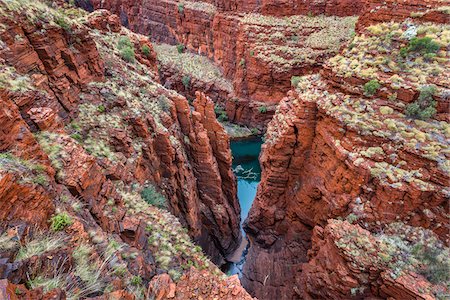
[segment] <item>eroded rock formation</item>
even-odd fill
[[[231,168],[231,157],[228,138],[222,126],[216,121],[212,101],[198,93],[197,110],[192,113],[186,98],[160,85],[155,53],[148,38],[132,33],[120,25],[118,18],[107,11],[99,11],[89,14],[62,4],[50,6],[42,2],[0,2],[1,23],[0,34],[0,94],[2,106],[0,113],[0,221],[1,227],[0,276],[9,296],[24,299],[91,297],[132,299],[157,296],[162,293],[148,285],[156,274],[166,274],[165,285],[158,285],[158,289],[169,288],[171,296],[186,299],[185,293],[195,298],[195,290],[201,286],[203,296],[251,298],[233,278],[220,281],[220,272],[192,241],[198,242],[213,262],[219,264],[240,245],[240,207],[236,199],[236,184]]]
[[[447,184],[449,177],[447,152],[441,150],[448,147],[448,85],[444,76],[448,71],[448,53],[444,49],[448,39],[444,33],[448,26],[437,23],[424,23],[420,16],[416,22],[410,19],[389,23],[377,23],[361,30],[350,46],[328,62],[320,74],[299,79],[299,85],[281,102],[273,119],[269,124],[260,160],[263,168],[262,179],[255,202],[246,221],[246,230],[250,236],[251,246],[244,269],[243,283],[257,298],[270,299],[281,294],[285,299],[300,298],[312,299],[323,298],[343,299],[360,297],[358,287],[367,292],[364,296],[419,298],[426,299],[441,296],[439,282],[429,277],[423,282],[424,278],[407,272],[419,272],[426,262],[402,264],[399,259],[381,268],[371,261],[361,268],[374,268],[375,272],[358,279],[349,273],[360,274],[354,267],[350,272],[339,266],[342,259],[352,264],[367,263],[355,252],[351,258],[328,247],[339,242],[329,237],[329,219],[346,218],[360,225],[375,235],[381,235],[391,223],[396,222],[433,231],[443,244],[448,243],[448,199]],[[426,62],[421,59],[423,52],[412,50],[412,38],[420,39],[429,34],[428,30],[436,30],[436,59]],[[351,229],[344,223],[335,222],[332,226],[347,234]],[[411,76],[403,65],[404,61],[415,61],[410,67],[417,73]],[[384,240],[384,246],[394,247],[392,241]],[[431,114],[415,110],[416,104]],[[419,249],[429,249],[425,242]],[[407,239],[411,238],[410,233],[401,236]],[[430,295],[424,295],[425,291],[435,291]],[[426,99],[428,107],[420,105]]]
[[[263,1],[263,3],[252,1],[194,1],[103,1],[90,1],[95,8],[105,8],[121,16],[122,24],[134,31],[151,36],[154,41],[172,44],[183,44],[190,50],[209,57],[222,67],[225,76],[232,81],[234,92],[221,102],[230,120],[252,127],[265,128],[266,121],[272,117],[271,113],[261,116],[261,112],[277,104],[290,88],[292,76],[305,75],[316,71],[326,58],[338,52],[340,46],[350,38],[353,30],[355,19],[352,15],[358,14],[362,7],[362,2],[336,1],[322,1],[311,3],[292,1]],[[179,82],[177,90],[185,90]],[[337,26],[340,30],[334,31]],[[210,95],[215,102],[215,97]],[[163,73],[167,73],[166,67]]]

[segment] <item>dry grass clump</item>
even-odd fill
[[[65,239],[63,234],[56,234],[46,233],[44,234],[37,234],[32,240],[26,241],[24,245],[21,246],[15,258],[16,261],[23,260],[32,257],[36,255],[40,255],[46,252],[54,250],[63,247],[65,243]]]
[[[24,93],[35,89],[33,85],[29,76],[27,75],[19,75],[14,67],[7,66],[3,65],[0,65],[0,89],[5,89],[9,90],[13,92]],[[2,42],[0,39],[0,49]]]
[[[3,171],[17,174],[20,178],[20,183],[31,184],[39,184],[45,187],[48,183],[48,177],[45,171],[45,166],[35,161],[22,159],[16,156],[9,152],[0,153],[0,171]]]

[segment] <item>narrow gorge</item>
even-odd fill
[[[0,299],[204,299],[256,299],[267,300],[314,299],[448,299],[450,295],[449,222],[450,144],[450,5],[444,0],[320,0],[316,1],[294,0],[0,0]]]

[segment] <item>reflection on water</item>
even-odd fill
[[[259,161],[259,155],[261,150],[262,140],[261,138],[252,138],[250,139],[240,140],[231,142],[231,149],[233,156],[233,169],[237,179],[238,198],[241,206],[241,225],[247,217],[257,191],[257,188],[261,178],[261,171]],[[236,252],[230,263],[227,264],[221,269],[229,275],[237,274],[240,276],[242,272],[242,267],[245,260],[245,255],[247,251],[246,247],[248,243],[243,231],[243,242],[241,246]]]

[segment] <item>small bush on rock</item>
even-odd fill
[[[133,49],[129,47],[124,47],[120,52],[122,58],[126,61],[131,63],[135,61],[135,54]]]
[[[295,88],[297,87],[299,82],[300,82],[301,78],[300,76],[292,76],[291,79],[291,86]]]
[[[191,81],[191,77],[188,75],[184,75],[186,76],[183,76],[182,80],[182,84],[183,84],[186,90],[189,89]]]
[[[128,37],[124,36],[123,36],[119,38],[118,44],[118,48],[120,52],[121,57],[126,61],[132,63],[130,62],[134,62],[135,58],[134,46],[133,45]]]
[[[51,229],[54,231],[60,231],[64,229],[66,227],[72,224],[73,222],[70,217],[67,213],[62,213],[54,216],[50,219],[51,223]]]
[[[64,17],[63,17],[57,16],[59,17],[55,17],[54,22],[64,30],[66,31],[70,30],[71,26],[70,25]]]
[[[178,4],[178,12],[181,14],[183,14],[184,10],[184,5],[185,4],[182,3]]]
[[[180,54],[184,53],[185,49],[185,46],[182,44],[178,44],[177,46],[177,50],[179,54]]]
[[[151,50],[149,46],[147,45],[143,45],[141,49],[142,52],[147,58],[150,54]]]
[[[425,54],[435,53],[439,51],[440,47],[440,45],[436,42],[431,39],[433,38],[428,37],[424,37],[422,38],[414,38],[410,41],[408,51],[411,52],[417,52]]]
[[[370,97],[374,95],[381,86],[377,80],[375,79],[373,80],[371,80],[365,84],[363,88],[364,90],[364,95]]]
[[[167,203],[165,197],[156,190],[155,187],[150,185],[145,188],[141,191],[141,196],[144,201],[145,201],[149,204],[155,206],[159,208],[167,208]]]
[[[259,113],[263,113],[261,114],[267,113],[268,110],[266,106],[262,106],[258,107],[258,109]]]
[[[436,114],[436,102],[433,97],[437,89],[433,86],[426,86],[421,88],[419,97],[415,102],[408,105],[406,109],[405,114],[410,117],[419,119],[426,120],[432,117]]]

